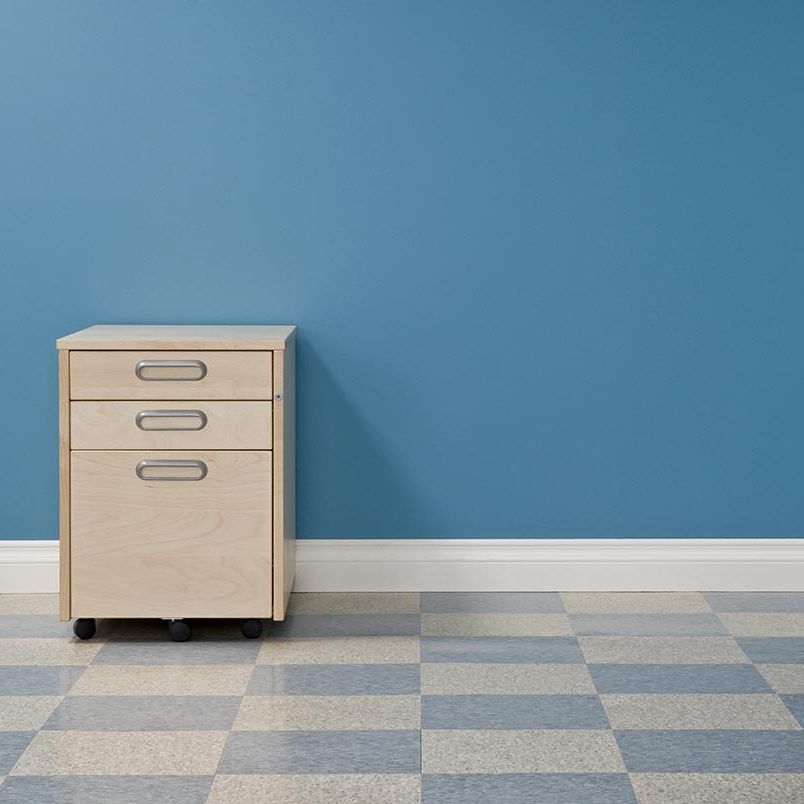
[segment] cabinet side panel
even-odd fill
[[[59,614],[62,621],[70,620],[71,616],[70,563],[70,427],[69,350],[58,350],[59,366],[59,550],[60,566],[59,571],[60,583]]]
[[[284,619],[295,575],[295,340],[290,338],[284,351],[274,352],[274,460],[274,548],[273,561],[274,583],[273,618],[279,621]]]

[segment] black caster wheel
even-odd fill
[[[73,626],[74,633],[80,640],[87,640],[93,637],[96,632],[96,623],[94,618],[79,618],[74,621]]]
[[[241,628],[243,634],[246,638],[253,639],[260,637],[263,631],[263,627],[261,621],[258,619],[247,619],[243,621]]]
[[[190,637],[190,628],[188,624],[181,620],[172,620],[168,622],[168,631],[171,640],[175,642],[182,642],[187,641]]]

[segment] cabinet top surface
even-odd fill
[[[57,349],[92,350],[128,350],[132,349],[165,350],[198,349],[217,350],[283,350],[295,336],[296,327],[283,325],[95,325],[57,339]]]

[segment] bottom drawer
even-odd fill
[[[71,605],[72,617],[270,617],[272,594],[272,481],[272,453],[268,451],[203,451],[197,452],[84,451],[71,453]]]

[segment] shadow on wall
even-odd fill
[[[383,434],[374,427],[338,380],[336,373],[306,339],[300,337],[297,356],[298,383],[297,434],[297,528],[299,538],[424,538],[438,534],[441,522],[432,503],[432,493],[417,484],[384,442]]]

